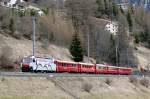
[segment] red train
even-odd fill
[[[65,72],[72,73],[87,73],[104,74],[115,74],[128,75],[132,74],[132,68],[128,68],[122,67],[111,66],[100,64],[83,63],[79,62],[72,62],[57,60],[55,60],[51,58],[40,58],[28,57],[23,59],[21,67],[23,72],[54,72],[61,73]]]

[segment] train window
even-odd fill
[[[130,71],[130,69],[121,69],[124,71]]]
[[[93,67],[89,65],[82,65],[82,68],[89,68],[89,69]]]
[[[107,67],[98,67],[98,69],[102,69],[103,70],[107,69]]]
[[[54,61],[54,64],[57,64],[57,61]]]
[[[64,62],[62,66],[64,67],[67,67],[67,64],[65,63]]]
[[[109,67],[108,66],[109,70],[117,70],[117,68],[113,67]]]
[[[33,58],[33,62],[36,62],[35,58],[34,60]]]
[[[72,67],[72,64],[68,64],[68,67]]]
[[[84,68],[83,64],[82,66],[81,64],[82,68]]]
[[[76,67],[76,64],[72,64],[72,67]]]
[[[23,61],[23,63],[30,63],[30,58],[24,58]]]

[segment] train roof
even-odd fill
[[[128,69],[132,69],[133,68],[126,67],[122,67],[112,66],[101,64],[97,64],[95,65],[100,67],[101,65],[102,67],[105,66],[116,68]]]
[[[65,61],[57,60],[55,61],[66,63],[76,64],[89,65],[94,65],[91,63],[87,63],[79,62],[75,62]]]
[[[54,58],[52,57],[36,57],[32,55],[30,55],[23,58],[29,58],[42,59],[50,59],[54,60]]]
[[[93,65],[95,64],[89,63],[85,63],[79,62],[80,64],[85,65]]]
[[[79,62],[74,62],[68,61],[57,60],[55,61],[66,63],[68,63],[75,64]]]
[[[100,64],[96,64],[96,66],[106,66],[108,65]]]

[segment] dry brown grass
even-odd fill
[[[134,76],[130,76],[129,78],[129,82],[134,84],[135,85],[139,84],[138,83],[138,78]]]
[[[150,68],[148,65],[149,63],[149,59],[150,55],[149,57],[150,53],[150,50],[147,48],[142,46],[138,46],[137,49],[139,50],[135,50],[135,56],[136,56],[138,60],[138,64],[139,68],[138,66],[139,70],[141,68],[148,70],[146,69]]]
[[[90,92],[93,87],[93,85],[89,83],[83,83],[82,89],[87,92],[90,93]]]
[[[150,95],[150,91],[149,88],[145,88],[145,86],[136,86],[136,91],[134,86],[129,82],[129,78],[128,77],[112,78],[113,82],[109,87],[104,83],[105,77],[97,78],[98,77],[93,78],[89,78],[85,77],[81,78],[85,81],[81,81],[76,78],[68,77],[70,78],[63,77],[53,78],[57,81],[55,82],[53,82],[51,78],[37,77],[30,77],[32,78],[24,77],[0,77],[0,94],[0,99],[75,99],[70,94],[71,93],[77,97],[78,97],[81,99],[126,99],[128,96],[128,99],[149,99]],[[58,83],[61,84],[66,91],[62,90],[62,88],[55,85],[57,84],[54,83]],[[5,79],[3,82],[1,79]],[[91,87],[92,84],[92,89]],[[80,88],[85,88],[83,89]],[[141,90],[142,88],[142,92]]]
[[[112,81],[113,82],[111,78],[106,78],[104,82],[108,85],[111,86]]]
[[[20,63],[23,57],[24,57],[28,56],[32,54],[32,41],[30,40],[24,39],[18,40],[13,38],[9,36],[7,37],[1,34],[0,35],[0,58],[2,59],[2,63],[0,63],[1,65],[3,62],[3,66],[5,66],[4,64],[7,62],[8,65],[11,65],[8,63],[9,61],[14,64],[12,65],[16,67],[14,68],[16,71],[20,69]],[[49,57],[51,56],[55,58],[56,59],[64,60],[68,61],[72,61],[71,59],[71,55],[68,49],[64,47],[52,44],[49,44],[48,49],[46,50],[40,45],[42,45],[40,41],[39,43],[37,40],[36,45],[36,55],[39,57]]]
[[[6,46],[2,48],[2,53],[0,57],[0,64],[1,68],[8,69],[13,69],[13,63],[10,58],[10,57],[12,54],[12,48],[8,46]]]
[[[145,77],[141,79],[140,82],[141,85],[148,88],[150,84],[150,81],[146,78]]]

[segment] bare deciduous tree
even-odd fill
[[[86,50],[86,52],[89,48],[88,49],[89,45],[89,41],[90,43],[89,38],[91,33],[90,29],[91,30],[90,24],[89,17],[93,15],[95,11],[96,5],[96,1],[94,0],[66,0],[66,3],[65,3],[67,10],[67,14],[70,19],[71,19],[76,33],[79,33],[80,28],[81,29],[83,34],[83,43],[84,47]]]
[[[118,32],[117,36],[118,38],[116,39],[118,39],[116,43],[118,45],[116,45],[118,48],[118,55],[119,53],[118,57],[119,59],[118,61],[121,66],[132,66],[136,65],[136,61],[134,60],[135,58],[133,54],[133,47],[130,46],[130,39],[129,30],[126,18],[124,17],[126,16],[120,15],[119,20]]]

